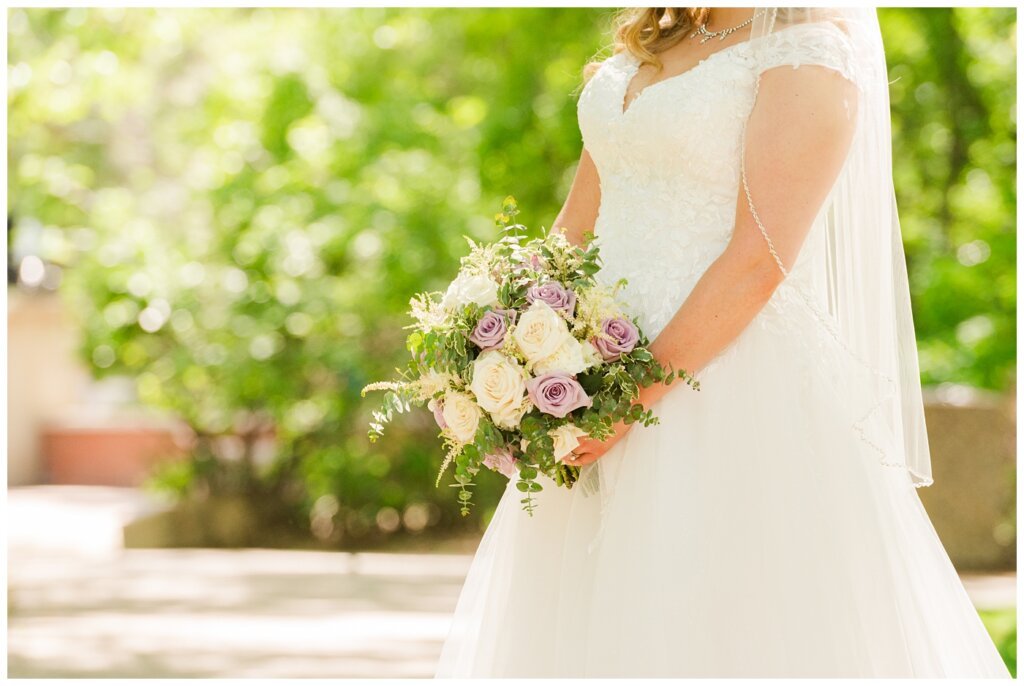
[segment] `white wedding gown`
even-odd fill
[[[815,244],[824,238],[812,230],[791,272],[750,326],[700,374],[699,393],[681,384],[653,407],[661,424],[634,428],[589,470],[599,470],[600,495],[546,483],[533,518],[521,509],[520,494],[511,482],[485,533],[466,580],[436,676],[665,677],[934,677],[1009,676],[929,520],[905,468],[886,465],[850,400],[858,373],[827,334],[799,291],[828,310]],[[624,51],[607,60],[579,96],[578,115],[583,139],[599,170],[602,195],[596,230],[605,265],[600,279],[629,279],[623,297],[653,341],[730,238],[736,210],[741,127],[753,104],[753,79],[745,43],[720,50],[691,70],[648,87],[622,112],[623,97],[638,63]],[[843,57],[808,26],[803,26],[798,61],[844,70]]]

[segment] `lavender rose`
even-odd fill
[[[568,314],[572,314],[576,300],[576,293],[566,288],[558,281],[549,281],[542,284],[531,286],[526,293],[526,299],[531,305],[538,300],[542,301],[549,305],[552,309],[564,311]]]
[[[494,452],[484,457],[483,464],[490,469],[497,471],[510,478],[516,475],[518,471],[515,463],[515,459],[511,450],[507,445],[498,449]]]
[[[515,310],[507,309],[490,309],[483,314],[468,339],[485,351],[499,348],[503,343],[510,324],[515,322],[517,314]]]
[[[531,401],[540,411],[562,419],[573,410],[583,407],[591,407],[592,401],[580,384],[570,375],[563,372],[553,371],[531,379],[526,382],[527,391]]]
[[[633,323],[622,317],[607,319],[602,322],[602,332],[611,338],[596,335],[591,341],[606,361],[613,361],[633,350],[639,341],[639,332]]]

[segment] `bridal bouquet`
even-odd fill
[[[368,437],[374,442],[394,415],[425,404],[434,416],[447,450],[436,483],[452,463],[462,514],[468,515],[474,476],[482,466],[517,480],[524,508],[532,515],[534,505],[533,494],[543,489],[537,478],[542,473],[561,486],[573,487],[580,469],[561,461],[578,445],[581,437],[607,438],[616,422],[652,424],[658,422],[652,411],[634,403],[641,387],[682,378],[696,390],[700,386],[685,370],[664,369],[647,349],[648,341],[635,322],[625,315],[614,297],[624,280],[609,288],[594,279],[601,266],[598,248],[588,233],[586,247],[577,247],[555,230],[542,239],[524,240],[522,225],[514,222],[519,209],[510,195],[495,220],[504,233],[498,242],[481,246],[469,239],[470,254],[462,259],[458,275],[444,293],[421,293],[410,300],[413,323],[406,343],[412,358],[398,380],[370,384],[361,391],[386,390],[381,409],[374,412]]]

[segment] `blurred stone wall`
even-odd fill
[[[44,478],[40,435],[42,427],[46,422],[61,416],[66,409],[81,398],[89,381],[88,370],[77,360],[76,349],[78,333],[59,296],[49,292],[29,293],[8,287],[7,378],[8,404],[7,426],[8,482],[11,486],[37,483]]]
[[[1016,557],[1015,499],[1016,491],[1016,440],[1015,405],[1012,392],[1004,398],[963,388],[930,391],[926,400],[926,418],[931,450],[934,485],[917,490],[952,560],[960,570],[1014,569]]]

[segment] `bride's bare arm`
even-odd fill
[[[600,190],[598,172],[588,151],[583,148],[570,191],[561,210],[554,221],[552,229],[564,227],[564,232],[569,240],[576,245],[583,245],[583,234],[594,229],[600,203]]]
[[[815,217],[840,172],[854,134],[857,90],[854,84],[828,68],[806,66],[796,70],[791,67],[774,68],[763,74],[757,103],[748,122],[746,172],[755,207],[787,271],[792,265]],[[760,311],[784,277],[748,207],[747,197],[740,185],[733,237],[721,256],[710,266],[679,310],[650,347],[660,362],[696,373],[735,339]],[[660,384],[643,391],[640,401],[647,407],[669,390]]]

